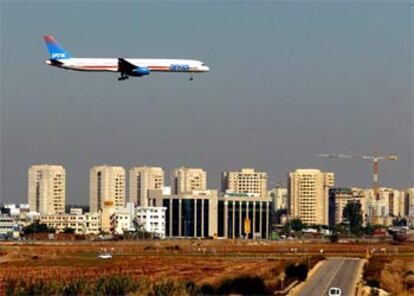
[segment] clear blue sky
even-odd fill
[[[89,167],[99,164],[122,165],[128,169],[136,165],[160,165],[168,171],[177,166],[203,167],[208,171],[209,187],[219,187],[220,172],[250,166],[269,172],[271,180],[278,179],[285,183],[287,171],[301,167],[314,167],[335,172],[338,186],[371,186],[372,164],[368,161],[325,160],[316,158],[316,153],[395,153],[401,158],[397,162],[382,162],[380,180],[383,185],[403,188],[413,186],[413,8],[409,2],[298,2],[205,2],[187,1],[181,2],[67,1],[33,2],[0,1],[1,15],[1,179],[0,196],[2,201],[27,202],[27,170],[32,164],[45,163],[62,164],[67,169],[67,202],[89,203]],[[106,73],[85,73],[65,71],[49,67],[43,63],[48,57],[41,36],[46,33],[54,35],[67,50],[77,57],[112,57],[191,58],[203,60],[212,68],[210,73],[197,76],[192,84],[185,75],[158,74],[118,83],[117,75]]]

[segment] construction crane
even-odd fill
[[[319,157],[328,158],[350,159],[360,159],[369,160],[373,161],[373,189],[376,200],[379,200],[379,161],[382,160],[396,160],[399,158],[395,155],[355,155],[335,154],[318,154]]]

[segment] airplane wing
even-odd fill
[[[136,70],[137,66],[133,64],[122,58],[118,58],[118,71],[122,73],[132,73],[135,68]]]

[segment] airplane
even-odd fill
[[[78,71],[119,72],[120,74],[119,81],[128,79],[130,77],[142,77],[148,75],[152,72],[167,72],[190,73],[190,80],[193,81],[193,73],[203,72],[207,72],[211,69],[206,64],[198,60],[178,59],[148,59],[116,58],[75,58],[58,43],[52,35],[44,35],[43,38],[46,44],[50,58],[44,62],[51,66],[65,69]]]

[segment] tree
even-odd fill
[[[329,239],[331,243],[337,243],[339,240],[339,236],[337,232],[334,233],[329,236]]]
[[[287,279],[297,279],[298,281],[302,281],[306,280],[308,272],[308,267],[307,265],[302,263],[300,264],[295,264],[293,263],[286,266],[285,270],[285,274]]]
[[[401,218],[397,217],[393,219],[392,222],[393,226],[407,226],[407,219],[405,218]]]
[[[367,235],[372,235],[374,232],[374,228],[372,224],[368,223],[364,229],[364,233]]]
[[[75,229],[70,227],[65,227],[63,231],[63,233],[66,233],[71,234],[75,233]]]
[[[361,234],[361,229],[363,221],[362,208],[360,203],[358,202],[348,202],[345,207],[343,211],[343,218],[347,220],[349,223],[349,228],[351,233],[358,236]]]
[[[25,235],[29,234],[38,233],[55,233],[55,229],[53,228],[49,228],[47,225],[47,224],[40,223],[39,221],[36,221],[31,224],[23,228],[23,231]]]
[[[304,225],[301,220],[302,219],[297,218],[290,220],[291,229],[295,231],[302,231],[303,227],[304,229]]]

